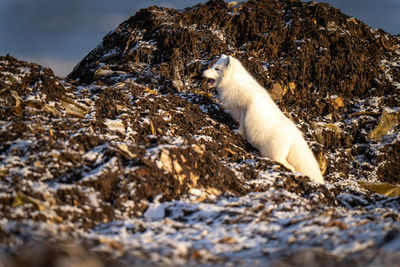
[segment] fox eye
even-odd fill
[[[220,71],[221,69],[218,67],[215,68],[216,71]]]

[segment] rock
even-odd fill
[[[277,101],[281,100],[286,93],[288,87],[286,86],[282,87],[279,83],[274,83],[269,91],[269,93],[272,99],[276,101]]]
[[[382,139],[383,136],[387,134],[387,132],[393,128],[398,122],[398,116],[399,112],[389,112],[385,110],[383,110],[382,114],[379,121],[378,125],[370,132],[369,137],[373,139]]]

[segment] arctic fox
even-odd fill
[[[239,133],[249,141],[254,146],[259,150],[262,156],[268,157],[282,164],[293,172],[299,172],[308,176],[316,183],[324,183],[318,164],[312,152],[305,141],[301,132],[292,121],[283,114],[264,88],[247,72],[238,59],[222,54],[218,61],[211,68],[203,71],[203,77],[208,78],[208,85],[217,88],[222,103],[234,119],[240,122],[240,127],[235,131]]]

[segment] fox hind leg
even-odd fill
[[[295,173],[296,171],[295,167],[287,161],[288,156],[291,149],[293,145],[290,143],[286,143],[286,144],[280,147],[279,155],[277,157],[273,158],[276,162],[277,161],[286,167],[286,168]]]
[[[294,174],[296,171],[295,169],[286,159],[282,161],[277,161],[279,162],[283,165],[288,169],[292,171]]]

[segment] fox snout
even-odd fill
[[[213,71],[215,70],[210,69],[206,69],[208,70],[203,71],[202,76],[203,77],[207,79],[207,84],[209,87],[213,87],[213,86],[215,82],[215,76],[214,78]]]

